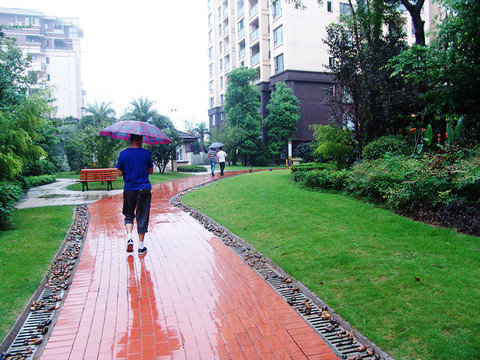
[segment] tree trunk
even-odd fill
[[[410,14],[412,18],[413,23],[415,30],[415,44],[420,45],[426,45],[424,27],[425,21],[422,20],[421,15],[421,10],[423,6],[425,0],[417,0],[416,4],[412,4],[407,0],[400,0]]]

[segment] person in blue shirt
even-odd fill
[[[133,244],[132,234],[134,219],[137,221],[137,231],[139,240],[138,251],[139,255],[145,254],[147,249],[144,245],[144,241],[145,235],[148,231],[149,218],[151,199],[151,184],[148,177],[153,173],[153,164],[150,152],[146,149],[142,148],[143,136],[135,134],[130,134],[130,147],[124,150],[120,153],[117,165],[117,169],[118,175],[124,179],[123,208],[122,212],[125,217],[125,226],[127,233],[127,252],[133,252]]]

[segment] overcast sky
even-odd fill
[[[147,97],[156,103],[155,107],[161,114],[169,116],[175,122],[178,129],[183,130],[185,120],[191,121],[195,124],[202,122],[208,123],[207,106],[208,102],[207,45],[207,5],[205,0],[142,0],[132,1],[110,0],[1,0],[0,7],[41,10],[45,15],[65,17],[77,17],[84,32],[84,36],[81,40],[82,60],[82,76],[83,88],[86,92],[85,103],[89,104],[111,102],[118,116],[122,115],[131,101],[140,97]]]

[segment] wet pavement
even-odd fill
[[[89,205],[90,220],[82,254],[73,280],[55,326],[40,359],[291,359],[338,359],[337,355],[291,306],[230,248],[185,212],[167,203],[172,196],[187,189],[212,181],[212,175],[200,175],[154,185],[149,232],[146,236],[147,255],[139,256],[136,252],[137,238],[134,231],[135,252],[129,256],[125,251],[125,234],[123,222],[121,194],[105,197]],[[238,174],[230,171],[225,177]]]

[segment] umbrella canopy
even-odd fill
[[[210,148],[216,148],[224,146],[224,144],[220,142],[216,142],[212,143],[209,147]]]
[[[130,134],[143,135],[143,142],[147,144],[153,145],[158,144],[169,144],[171,141],[160,129],[153,125],[149,124],[145,122],[132,120],[128,120],[113,124],[99,131],[101,136],[102,135],[117,139],[129,140]]]

